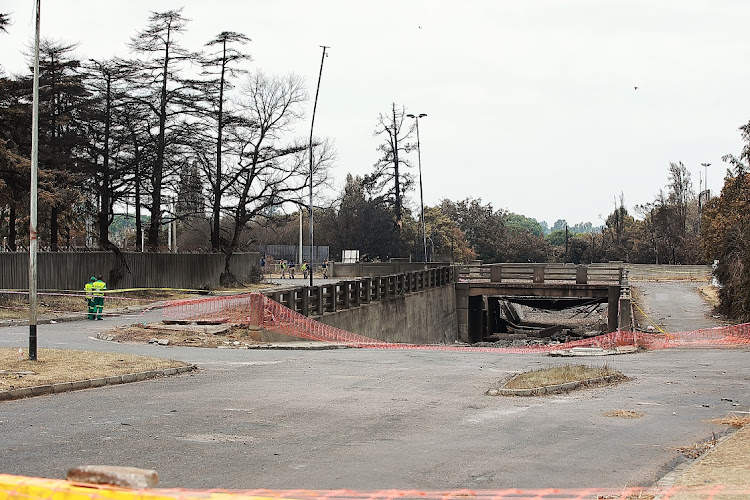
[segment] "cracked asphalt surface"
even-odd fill
[[[749,350],[663,350],[613,357],[575,360],[593,365],[605,362],[633,379],[615,386],[537,398],[488,397],[484,393],[492,384],[511,373],[570,362],[540,355],[350,349],[318,351],[269,351],[184,348],[118,344],[91,339],[100,328],[133,321],[132,317],[102,322],[78,322],[39,326],[40,346],[137,353],[195,362],[202,370],[194,374],[0,403],[0,472],[62,479],[69,467],[88,464],[124,465],[157,469],[161,486],[193,488],[357,489],[566,488],[650,485],[682,460],[677,448],[710,438],[726,429],[704,421],[724,416],[729,410],[747,410],[750,394]],[[0,346],[25,346],[27,327],[1,328]],[[604,412],[618,409],[644,412],[643,418],[626,420],[602,416]],[[677,287],[673,304],[682,305],[693,289]]]

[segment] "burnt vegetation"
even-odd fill
[[[413,166],[416,143],[415,128],[403,106],[391,102],[373,121],[377,141],[369,175],[347,176],[342,187],[332,189],[330,171],[337,160],[333,140],[313,137],[312,162],[308,142],[302,134],[310,103],[306,83],[293,74],[270,75],[252,66],[249,35],[224,30],[193,51],[181,43],[192,22],[179,9],[153,13],[128,42],[129,53],[105,61],[82,58],[74,42],[42,40],[40,57],[39,230],[42,250],[101,249],[119,254],[124,250],[166,251],[169,225],[176,229],[180,251],[224,252],[227,275],[232,254],[270,244],[296,244],[300,218],[309,235],[306,190],[311,182],[316,191],[315,226],[316,243],[329,246],[332,257],[347,249],[358,249],[362,260],[385,260],[393,257],[458,262],[561,262],[584,263],[618,260],[635,263],[688,264],[717,262],[722,312],[736,318],[750,319],[750,230],[745,218],[749,202],[747,177],[750,124],[741,129],[746,146],[739,156],[725,156],[728,168],[722,193],[696,192],[688,167],[677,161],[665,166],[666,182],[651,201],[627,210],[624,193],[613,199],[612,211],[598,221],[570,224],[562,218],[551,225],[502,209],[478,198],[449,199],[425,208],[422,222]],[[8,74],[0,67],[0,238],[4,250],[17,251],[28,246],[32,73]],[[124,258],[109,278],[112,285],[129,272]],[[0,37],[13,27],[10,14],[0,12]],[[422,224],[428,251],[424,256]]]

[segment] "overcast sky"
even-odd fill
[[[718,193],[726,167],[720,156],[741,151],[738,127],[750,120],[750,38],[746,25],[750,15],[748,0],[525,0],[448,1],[260,0],[130,0],[126,1],[42,0],[42,36],[80,43],[77,54],[81,59],[126,56],[128,39],[146,26],[150,11],[184,8],[183,15],[192,20],[181,43],[194,51],[221,31],[239,31],[253,39],[247,48],[254,60],[247,68],[282,75],[293,72],[304,77],[314,97],[323,44],[331,47],[324,67],[315,127],[316,134],[334,139],[339,158],[333,173],[340,187],[347,173],[367,175],[378,157],[373,133],[379,113],[389,111],[392,101],[414,113],[427,113],[420,123],[425,204],[433,205],[444,199],[479,198],[501,208],[553,224],[557,219],[598,224],[613,210],[613,199],[623,193],[627,207],[651,201],[666,182],[669,161],[682,161],[691,171],[696,192],[707,161],[709,188]],[[33,38],[33,1],[1,0],[0,12],[11,12],[13,23],[0,39],[0,63],[8,73],[24,71],[23,49]],[[417,190],[409,194],[415,208],[419,200]]]

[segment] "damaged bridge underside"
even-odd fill
[[[626,298],[629,310],[629,289],[624,295],[622,285],[602,284],[550,283],[507,283],[485,282],[458,282],[456,286],[456,294],[459,329],[459,337],[466,342],[478,342],[494,332],[498,326],[493,318],[497,317],[496,309],[502,308],[504,317],[513,316],[514,312],[505,306],[504,302],[519,304],[547,310],[560,310],[572,307],[597,303],[608,303],[608,318],[607,323],[608,331],[614,331],[622,327],[628,329],[630,319],[629,315],[619,314],[622,305],[620,301]]]
[[[578,298],[565,297],[560,298],[521,297],[510,296],[502,298],[510,303],[548,310],[557,311],[579,306],[589,305],[595,303],[604,303],[609,301],[602,299]]]

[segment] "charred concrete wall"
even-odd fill
[[[458,328],[456,310],[456,296],[453,283],[444,286],[361,305],[360,307],[329,313],[317,318],[319,322],[382,341],[405,343],[453,343],[457,338]]]

